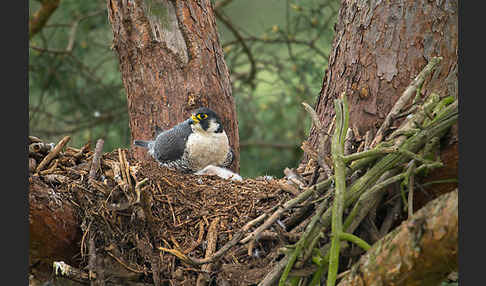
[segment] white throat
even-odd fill
[[[214,165],[218,166],[223,164],[225,161],[230,148],[227,136],[224,130],[218,133],[215,133],[219,126],[215,121],[211,121],[208,130],[205,130],[201,128],[200,124],[193,124],[192,128],[194,132],[189,136],[187,144],[187,151],[193,168],[199,170],[209,165]]]

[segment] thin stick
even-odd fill
[[[314,109],[308,104],[306,102],[302,102],[302,104],[304,108],[309,114],[316,129],[319,134],[322,130],[323,132],[323,127],[321,121],[320,121],[318,116]]]
[[[65,137],[58,142],[58,143],[49,153],[39,164],[37,167],[35,172],[37,173],[43,169],[43,168],[49,164],[51,160],[59,154],[62,149],[67,143],[70,139],[70,136],[65,136]]]
[[[89,177],[93,179],[96,179],[96,173],[98,169],[99,168],[101,155],[104,143],[104,140],[102,139],[98,139],[96,144],[95,151],[93,157],[89,174]]]
[[[122,177],[123,182],[127,183],[127,174],[125,172],[125,167],[123,158],[122,153],[122,149],[120,148],[118,148],[118,154],[120,165],[120,170]]]
[[[289,260],[289,256],[286,256],[280,260],[277,264],[264,278],[258,285],[259,286],[266,286],[275,285],[281,273],[287,264]]]
[[[354,137],[353,129],[349,128],[348,129],[346,135],[346,137],[344,147],[344,155],[346,155],[351,154],[351,150],[353,146],[352,142]]]
[[[205,258],[210,258],[216,250],[217,239],[218,235],[218,227],[220,218],[216,217],[211,223],[208,230],[207,239],[207,246],[205,256]],[[209,263],[202,266],[201,269],[203,272],[199,273],[198,277],[196,281],[196,286],[200,286],[207,285],[210,278],[208,274],[211,271],[212,265]]]
[[[89,239],[88,247],[89,251],[88,267],[89,271],[89,278],[91,281],[91,285],[95,285],[94,275],[92,274],[96,273],[95,269],[96,255],[96,251],[94,242],[94,238],[92,235]]]
[[[149,273],[152,271],[143,270],[139,270],[131,267],[120,258],[119,258],[109,251],[106,251],[106,253],[114,259],[120,264],[127,269],[135,273],[145,273],[146,275],[147,271]]]
[[[194,265],[199,265],[213,262],[220,257],[226,253],[229,249],[235,245],[240,242],[244,235],[248,230],[251,227],[265,219],[269,215],[263,214],[251,221],[241,228],[241,230],[234,235],[232,239],[211,256],[203,259],[194,258],[190,257],[175,249],[169,249],[162,247],[158,247],[158,249],[163,251],[168,252],[176,256],[185,262]]]
[[[410,167],[410,172],[406,172],[410,174],[408,180],[408,190],[409,188],[408,197],[408,218],[411,218],[413,214],[413,206],[414,186],[414,174],[415,164],[415,160],[412,160]]]
[[[286,202],[283,206],[278,208],[265,222],[256,229],[242,240],[241,243],[246,243],[251,239],[255,239],[262,231],[268,228],[279,219],[282,214],[287,210],[304,201],[312,194],[315,192],[318,192],[327,188],[331,185],[332,179],[328,179],[324,181],[312,186],[308,188],[298,196]]]
[[[391,153],[399,151],[398,150],[398,148],[394,147],[377,147],[370,150],[363,151],[358,153],[354,153],[344,156],[343,159],[346,163],[368,157],[375,157],[378,155]]]
[[[326,163],[324,159],[324,148],[327,142],[329,137],[328,133],[330,133],[335,121],[335,117],[329,126],[327,133],[324,131],[324,127],[317,114],[311,106],[304,102],[302,104],[307,112],[308,112],[318,133],[319,143],[317,154],[317,159],[318,163],[322,169],[326,172],[328,178],[332,176],[332,172],[329,167]]]
[[[298,242],[297,242],[293,251],[289,256],[289,260],[284,270],[279,282],[279,285],[284,285],[291,270],[297,258],[300,254],[308,240],[312,236],[315,231],[315,228],[319,226],[319,222],[321,214],[323,213],[327,206],[327,200],[324,200],[319,206],[316,212],[312,218],[309,224],[307,225],[305,230]],[[312,243],[313,238],[310,242]]]
[[[398,197],[393,204],[392,208],[389,209],[383,222],[381,226],[380,225],[379,236],[380,238],[386,235],[389,231],[393,223],[398,217],[401,211],[401,201]]]
[[[339,235],[343,230],[343,223],[342,218],[344,209],[345,201],[346,181],[345,183],[346,167],[343,157],[344,153],[344,146],[346,134],[348,127],[348,108],[345,93],[343,93],[340,100],[335,100],[336,124],[336,129],[332,139],[331,151],[334,163],[335,179],[335,193],[332,210],[331,230],[333,235],[331,241],[327,286],[334,286],[338,270],[340,247],[340,239]]]
[[[346,240],[355,244],[362,248],[363,250],[368,251],[371,247],[367,242],[357,236],[354,235],[350,233],[341,232],[338,237],[342,240]]]

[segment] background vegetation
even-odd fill
[[[222,0],[214,2],[221,42],[225,53],[225,60],[230,70],[239,123],[241,151],[240,171],[243,176],[273,175],[280,177],[285,166],[296,166],[302,155],[300,144],[307,137],[310,126],[310,120],[301,105],[303,101],[313,105],[322,85],[322,81],[333,37],[333,28],[339,9],[339,0],[265,0]],[[104,152],[117,148],[129,148],[131,139],[129,130],[125,91],[122,84],[115,53],[111,50],[112,32],[107,17],[105,0],[78,1],[74,0],[62,0],[44,27],[30,39],[29,60],[29,133],[48,142],[56,142],[66,135],[72,135],[71,146],[81,146],[90,141],[93,147],[98,138],[105,139]],[[41,6],[39,0],[29,0],[29,10],[31,17]]]

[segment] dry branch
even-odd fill
[[[101,156],[104,143],[104,140],[99,138],[96,144],[95,150],[92,161],[90,170],[89,177],[93,179],[96,179],[96,173],[100,165],[100,156]]]
[[[60,153],[62,149],[67,143],[70,139],[70,136],[66,136],[62,139],[58,142],[58,143],[49,153],[39,164],[36,169],[36,173],[40,171],[46,166],[50,163],[50,161]]]
[[[218,230],[218,226],[220,218],[218,217],[212,221],[210,226],[208,230],[207,239],[207,247],[206,251],[205,258],[208,258],[212,256],[216,250],[217,242]],[[208,274],[213,268],[212,264],[206,264],[201,267],[202,272],[200,273],[198,277],[196,286],[204,286],[209,284],[210,278]]]

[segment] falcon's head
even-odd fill
[[[192,129],[196,132],[219,133],[223,132],[223,129],[220,118],[214,111],[206,107],[201,107],[194,111],[191,116],[192,124]]]

